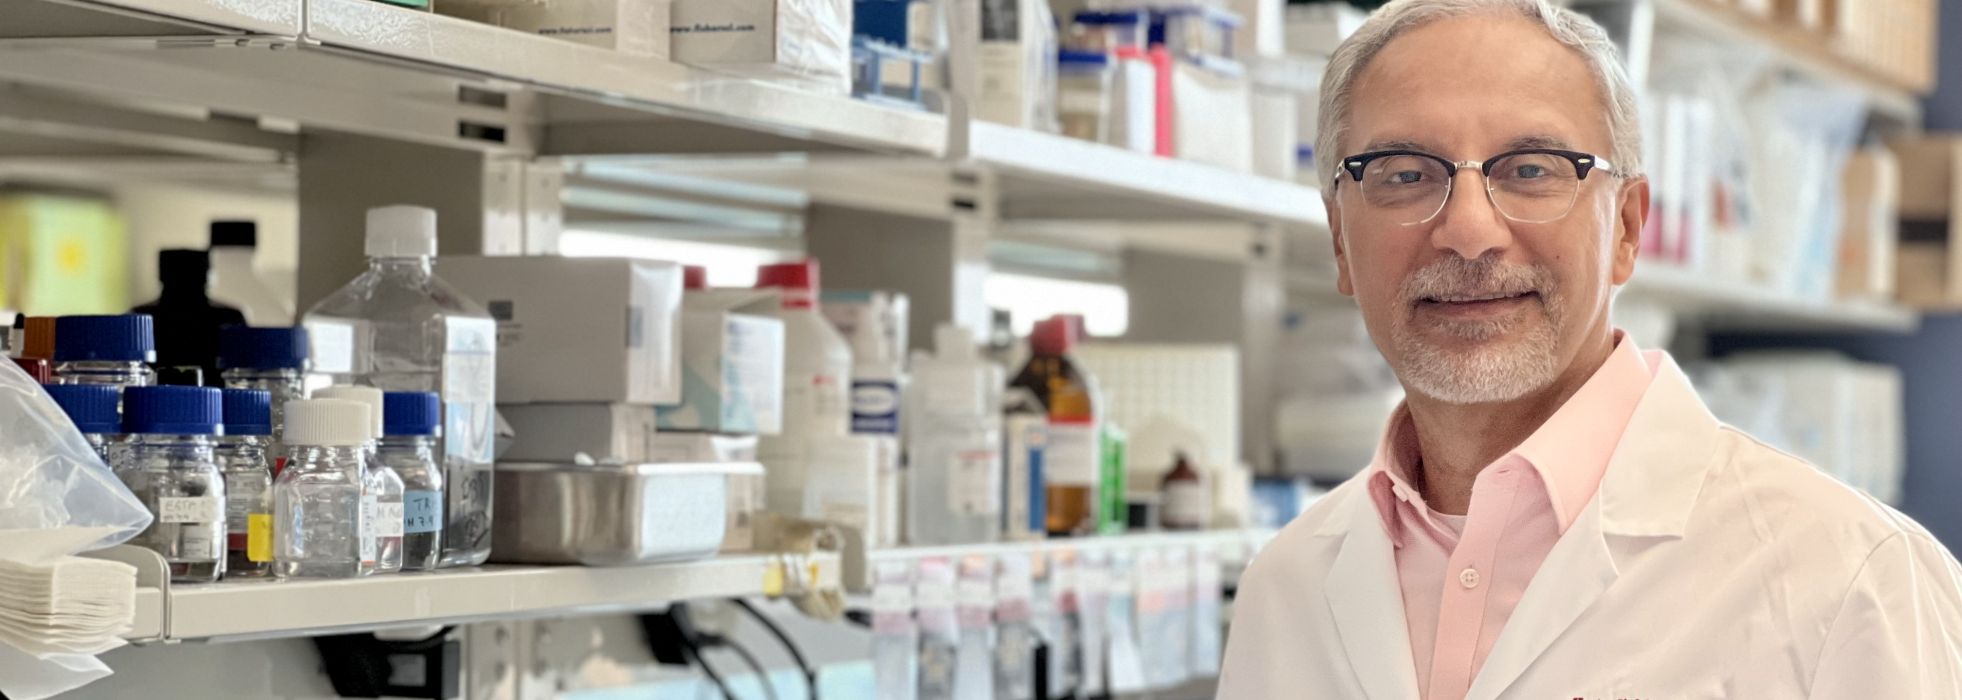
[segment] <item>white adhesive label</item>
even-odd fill
[[[954,515],[963,516],[995,515],[1001,513],[1001,455],[997,449],[959,450],[952,455],[947,482],[949,506]],[[992,437],[987,442],[992,445],[1000,442]]]
[[[377,558],[377,539],[375,531],[375,524],[378,517],[378,500],[373,496],[362,496],[357,516],[356,540],[358,544],[360,560],[365,564],[373,565]]]
[[[180,529],[178,560],[188,561],[214,561],[223,557],[221,540],[214,537],[210,528],[200,527]]]
[[[384,538],[400,537],[404,535],[405,529],[405,505],[399,501],[394,503],[378,503],[377,508],[378,517],[374,527],[376,536]]]
[[[220,498],[213,496],[201,496],[197,497],[162,497],[158,499],[157,522],[169,524],[195,524],[224,522],[224,508]]]
[[[1044,460],[1045,478],[1050,485],[1096,486],[1101,468],[1101,454],[1098,429],[1094,423],[1060,423],[1052,422],[1049,426],[1048,440]]]
[[[1180,481],[1166,485],[1162,520],[1169,525],[1200,527],[1210,526],[1211,492],[1201,482],[1191,481]]]

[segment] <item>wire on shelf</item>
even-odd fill
[[[766,700],[778,700],[773,683],[770,680],[768,673],[760,662],[746,647],[729,640],[722,640],[722,646],[737,654],[753,672],[763,690]]]
[[[748,614],[780,642],[804,675],[811,700],[818,700],[818,685],[816,669],[806,659],[799,648],[784,630],[747,600],[734,597],[733,602]]]

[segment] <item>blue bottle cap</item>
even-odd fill
[[[53,358],[57,363],[73,361],[118,361],[155,362],[154,326],[152,317],[140,314],[98,316],[62,316],[55,320],[56,345]]]
[[[224,389],[222,393],[222,403],[224,434],[234,436],[249,435],[262,436],[271,435],[270,403],[270,392],[265,390],[241,389]]]
[[[242,368],[253,369],[304,369],[309,356],[308,336],[304,327],[252,327],[241,325],[229,325],[220,329],[217,365],[220,369]]]
[[[121,421],[118,411],[120,396],[119,387],[108,385],[47,385],[43,387],[83,434],[115,434],[121,432]]]
[[[125,433],[136,434],[193,435],[222,435],[223,403],[220,390],[215,388],[179,386],[139,386],[126,388],[123,393],[123,425]]]
[[[431,392],[386,392],[383,399],[383,431],[385,436],[433,436],[440,424],[441,408],[438,395]]]

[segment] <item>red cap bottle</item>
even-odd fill
[[[11,359],[38,383],[43,384],[48,384],[52,382],[53,376],[50,363],[45,359],[41,358],[20,357]]]
[[[812,258],[797,262],[765,265],[759,268],[756,288],[776,288],[782,290],[784,309],[814,309],[819,287],[819,273],[818,262]]]
[[[689,291],[705,290],[708,288],[706,267],[690,265],[684,267],[684,290]]]
[[[1077,341],[1077,334],[1067,317],[1059,316],[1037,322],[1030,335],[1030,345],[1032,353],[1039,356],[1050,357],[1062,356],[1072,351]]]

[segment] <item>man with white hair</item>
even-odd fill
[[[1962,698],[1962,568],[1924,529],[1892,509],[1713,419],[1673,360],[1612,327],[1613,290],[1632,276],[1650,195],[1641,167],[1635,97],[1609,38],[1590,19],[1540,0],[1397,0],[1382,7],[1331,58],[1323,88],[1317,156],[1343,293],[1356,298],[1372,337],[1406,389],[1371,465],[1285,528],[1252,562],[1241,581],[1219,693],[1222,698],[1653,700],[1692,698]]]

